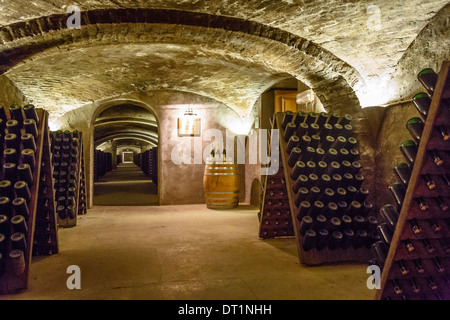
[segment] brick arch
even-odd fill
[[[195,45],[199,44],[209,46],[215,50],[224,50],[245,60],[263,65],[268,68],[290,74],[313,88],[327,111],[337,110],[354,111],[361,108],[355,91],[364,87],[364,80],[354,68],[313,42],[285,31],[255,22],[236,18],[184,11],[159,9],[109,9],[82,12],[82,30],[68,29],[65,24],[68,15],[54,15],[8,25],[0,28],[0,40],[4,43],[0,47],[0,74],[4,73],[20,63],[33,58],[39,53],[49,50],[61,50],[67,46],[79,44],[90,45],[108,42],[150,42],[171,43],[181,41]]]

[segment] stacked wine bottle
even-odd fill
[[[435,96],[438,75],[431,69],[425,69],[418,74],[418,79],[427,91],[414,95],[413,102],[420,115],[409,119],[405,125],[412,137],[400,144],[400,150],[406,161],[394,165],[394,172],[399,182],[391,184],[389,188],[394,200],[394,204],[387,204],[381,208],[380,214],[382,220],[378,228],[382,240],[373,244],[373,259],[368,263],[378,265],[382,270],[382,287],[377,298],[384,299],[450,299],[450,211],[448,207],[450,203],[450,125],[449,121],[450,89],[445,90],[450,84],[447,77],[448,66],[438,94]]]
[[[112,154],[110,153],[104,152],[100,150],[95,150],[94,157],[94,181],[97,181],[102,177],[108,172],[112,171]]]
[[[283,167],[282,163],[279,163],[279,169],[277,173],[273,175],[267,175],[265,184],[263,197],[260,210],[260,223],[259,236],[263,239],[269,239],[281,237],[290,237],[294,236],[294,232],[286,184]],[[270,151],[276,152],[280,155],[280,148],[274,148]]]
[[[32,104],[24,106],[12,105],[8,110],[0,106],[0,148],[2,156],[0,160],[2,166],[0,184],[0,293],[10,293],[27,288],[29,268],[35,240],[34,236],[44,232],[40,225],[36,225],[36,217],[37,207],[41,199],[39,189],[42,180],[51,180],[51,166],[44,160],[50,158],[48,131],[48,113],[43,110],[37,110]],[[57,230],[56,217],[49,214],[48,234],[54,239]],[[58,251],[57,244],[52,242],[54,251],[46,253],[47,255]],[[48,200],[54,201],[51,192]]]
[[[140,154],[137,154],[134,158],[134,163],[140,167],[145,175],[151,178],[156,185],[158,182],[158,148],[154,147]]]
[[[59,226],[64,227],[72,227],[76,225],[77,221],[77,216],[80,204],[84,202],[79,199],[85,193],[84,188],[84,181],[81,181],[81,172],[84,171],[82,159],[82,151],[83,147],[81,133],[76,130],[72,132],[68,130],[58,130],[51,133],[52,164],[54,169],[53,174],[55,181],[55,195],[57,203],[56,208]]]
[[[292,211],[299,244],[299,254],[302,263],[311,265],[331,262],[366,261],[370,251],[371,244],[379,239],[376,228],[378,222],[372,211],[373,206],[369,199],[369,190],[363,186],[364,178],[361,172],[362,167],[359,158],[358,142],[351,124],[352,116],[348,114],[304,112],[300,111],[296,114],[289,112],[284,113],[281,124],[281,143],[287,166],[286,174],[289,181],[289,192],[293,200]]]

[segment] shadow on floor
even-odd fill
[[[142,172],[140,168],[133,164],[122,164],[117,165],[117,169],[107,173],[96,182],[94,184],[94,205],[105,206],[141,206],[158,205],[158,190],[156,184]]]

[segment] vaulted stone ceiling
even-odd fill
[[[152,113],[138,106],[127,104],[118,104],[107,109],[99,114],[94,123],[94,145],[96,147],[104,143],[110,143],[115,140],[115,147],[135,145],[144,147],[149,146],[154,147],[158,145],[158,130],[156,118]]]
[[[449,2],[445,0],[376,1],[376,7],[372,1],[245,0],[214,1],[159,0],[145,1],[117,0],[87,1],[36,0],[31,2],[19,0],[3,0],[0,4],[0,69],[30,101],[47,108],[56,113],[64,113],[92,101],[114,96],[121,92],[161,89],[171,89],[192,92],[211,97],[228,105],[244,117],[248,115],[259,95],[277,81],[293,76],[312,87],[328,110],[352,108],[391,101],[402,96],[391,84],[395,71],[406,51],[420,33]],[[82,12],[82,29],[69,29],[64,25],[69,15],[66,11],[69,4],[78,5]],[[448,18],[442,29],[449,29]]]

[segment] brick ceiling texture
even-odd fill
[[[396,71],[409,48],[419,36],[439,15],[448,14],[449,0],[370,1],[248,0],[163,0],[139,1],[115,0],[86,1],[0,0],[0,73],[10,79],[29,101],[60,115],[92,102],[138,91],[165,90],[178,90],[207,96],[227,105],[243,117],[247,118],[260,94],[279,81],[293,76],[313,88],[327,110],[352,109],[389,102],[401,98],[402,94],[396,85]],[[67,29],[67,5],[77,5],[81,11],[82,29]],[[442,30],[450,29],[447,17]],[[438,30],[432,34],[447,32]]]

